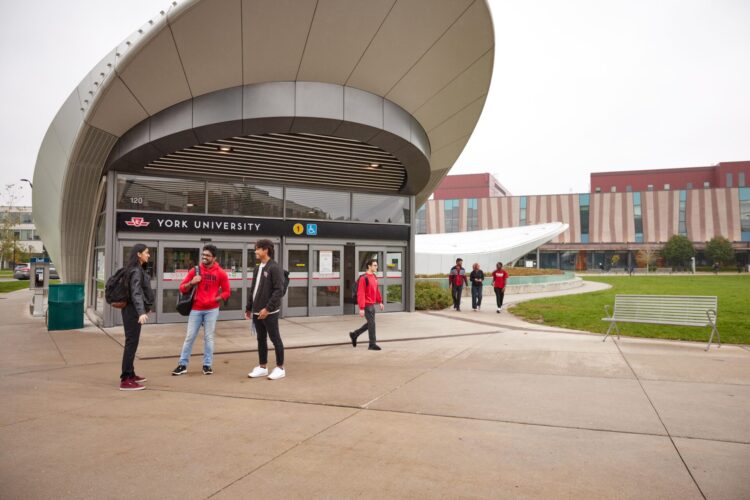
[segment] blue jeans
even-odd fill
[[[204,348],[203,365],[208,366],[212,366],[213,353],[214,347],[214,333],[216,324],[219,314],[219,308],[207,310],[197,310],[193,309],[190,313],[188,321],[186,338],[183,345],[179,363],[181,365],[187,366],[189,361],[195,339],[198,335],[201,325],[204,325]]]

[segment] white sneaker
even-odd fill
[[[499,313],[501,312],[501,309],[499,308],[497,308],[496,312]]]
[[[280,379],[285,377],[285,371],[284,369],[276,366],[268,377],[269,380],[275,380]]]
[[[248,375],[249,378],[254,378],[263,377],[268,375],[268,371],[267,368],[259,367],[261,366],[256,366]]]

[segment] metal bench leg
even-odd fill
[[[620,337],[620,333],[615,321],[611,321],[608,329],[603,340],[604,343],[606,340],[613,328],[616,330],[619,341]]]
[[[717,347],[720,348],[721,344],[720,335],[717,328],[715,324],[712,324],[712,331],[709,339],[708,344],[705,350],[708,351],[710,348],[714,334],[716,334],[718,343],[717,342]]]

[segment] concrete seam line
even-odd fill
[[[282,457],[291,451],[313,439],[323,433],[345,421],[362,411],[355,409],[352,413],[341,419],[327,426],[323,429],[304,439],[296,443],[276,456],[274,456],[262,464],[254,468],[245,474],[216,491],[207,498],[212,498],[233,485],[251,475],[277,459]]]
[[[664,429],[675,451],[680,459],[693,482],[704,500],[706,499],[706,495],[705,495],[681,453],[660,414],[645,388],[640,378],[627,359],[618,342],[613,337],[613,341],[628,367],[629,367],[636,379],[644,395],[651,406],[657,417]]]
[[[47,330],[47,334],[50,339],[55,346],[59,354],[66,366],[68,366],[68,364],[67,360],[63,354],[57,343],[49,330]]]

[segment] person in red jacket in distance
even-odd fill
[[[359,308],[359,316],[366,318],[366,323],[356,330],[349,333],[353,347],[357,346],[357,337],[367,329],[369,336],[369,350],[374,350],[378,351],[382,349],[376,343],[375,308],[375,304],[379,304],[381,312],[384,308],[383,301],[379,289],[376,274],[378,267],[378,262],[374,259],[369,259],[366,264],[366,272],[358,278],[358,283],[357,300]]]

